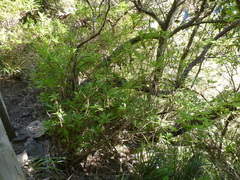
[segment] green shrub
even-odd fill
[[[148,121],[151,116],[155,116],[154,108],[150,106],[147,98],[133,88],[131,81],[127,81],[115,74],[110,72],[107,68],[95,69],[102,61],[99,54],[91,52],[95,43],[85,47],[85,51],[76,56],[76,50],[67,43],[71,41],[69,33],[63,24],[57,22],[47,23],[45,28],[47,32],[42,38],[41,42],[35,44],[39,55],[39,59],[36,65],[36,69],[33,75],[33,81],[38,88],[42,89],[41,100],[45,105],[52,117],[44,123],[53,138],[60,140],[66,153],[72,152],[84,156],[101,149],[108,148],[118,143],[120,134],[125,130],[135,132],[132,130],[147,128],[152,128]],[[79,83],[75,83],[74,70],[77,74]],[[49,36],[49,32],[52,37],[50,41],[45,40],[45,36]],[[47,30],[52,28],[53,25],[56,31]]]

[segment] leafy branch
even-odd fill
[[[79,61],[77,59],[78,52],[82,46],[89,42],[95,38],[100,35],[103,29],[104,28],[107,21],[107,16],[110,10],[110,0],[107,0],[107,7],[106,11],[104,15],[103,22],[98,31],[94,34],[89,37],[78,44],[76,47],[77,50],[75,51],[74,55],[71,59],[72,67],[71,71],[72,71],[72,89],[73,93],[76,89],[76,85],[78,84],[78,75],[77,68]],[[100,5],[101,6],[104,1],[105,0],[103,0]],[[85,58],[85,55],[84,57],[81,58]]]
[[[176,88],[181,86],[184,82],[189,73],[192,69],[194,67],[198,64],[203,62],[206,59],[205,56],[213,44],[211,41],[210,43],[206,45],[200,55],[187,66],[183,72],[183,73],[181,77],[180,82],[179,80],[176,84]],[[217,34],[217,35],[212,39],[216,41],[217,40],[223,36],[234,28],[238,26],[240,22],[240,17],[239,19],[235,21],[230,25]]]

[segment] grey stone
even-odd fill
[[[30,138],[26,141],[25,145],[26,147],[27,155],[30,156],[28,157],[32,159],[39,158],[44,158],[46,156],[45,149],[44,145],[43,144],[39,142],[39,143],[32,138]]]
[[[39,138],[44,135],[44,134],[46,131],[43,126],[43,123],[40,121],[37,120],[32,122],[26,127],[26,130],[31,134],[30,136],[34,138]]]

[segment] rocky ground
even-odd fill
[[[24,169],[26,177],[29,179],[33,179],[31,173],[27,171],[30,169],[25,165],[37,158],[44,158],[47,156],[49,143],[46,135],[44,135],[44,130],[43,126],[42,121],[46,116],[42,106],[37,100],[37,96],[39,95],[39,91],[33,88],[29,88],[29,82],[20,80],[8,79],[0,78],[0,91],[3,97],[12,125],[15,130],[16,136],[12,141],[12,145],[15,152],[20,162]]]

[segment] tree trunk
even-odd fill
[[[22,170],[17,159],[14,151],[9,140],[2,122],[1,117],[0,120],[0,180],[25,180]]]
[[[12,126],[11,127],[10,119],[8,115],[7,110],[2,97],[1,92],[0,95],[0,117],[2,120],[3,126],[4,126],[7,133],[9,139],[12,140],[15,136],[15,132]]]

